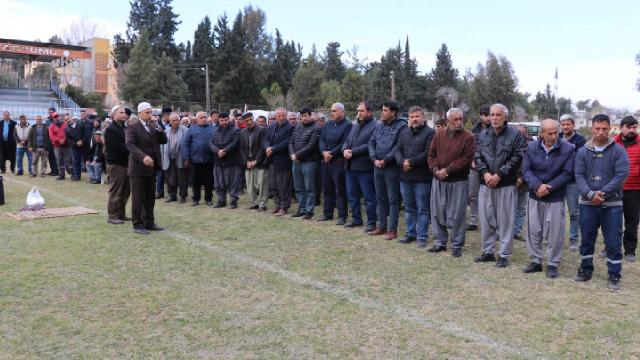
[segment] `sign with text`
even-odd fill
[[[71,50],[52,47],[24,45],[2,42],[0,45],[0,52],[29,55],[62,58],[64,57],[78,59],[91,59],[91,51]]]

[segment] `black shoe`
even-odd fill
[[[186,199],[184,198],[180,198],[179,201],[180,204],[182,204],[186,203]]]
[[[303,217],[304,215],[304,214],[300,212],[297,212],[293,214],[290,216],[293,218]]]
[[[364,228],[363,232],[366,233],[368,233],[376,229],[376,226],[374,225],[368,225]]]
[[[213,207],[216,208],[222,208],[226,207],[226,203],[224,202],[217,202],[215,206]]]
[[[496,261],[495,257],[493,253],[483,253],[483,254],[479,256],[474,258],[474,262],[478,263],[483,262],[492,262]]]
[[[619,286],[620,279],[621,278],[617,277],[610,276],[608,280],[608,284],[607,288],[612,291],[619,291],[620,289],[620,284]]]
[[[342,218],[339,218],[337,222],[336,221],[336,225],[340,226],[344,226],[346,223],[346,219]]]
[[[478,230],[478,226],[474,224],[467,224],[466,231],[474,231]]]
[[[427,242],[424,240],[418,240],[416,244],[417,247],[420,248],[425,248],[427,246]]]
[[[314,215],[312,214],[314,213],[308,213],[309,214],[305,214],[303,217],[304,220],[308,220],[312,219]]]
[[[58,181],[66,180],[65,179],[65,177],[61,176],[59,176],[55,179]]]
[[[546,271],[546,277],[549,278],[554,278],[558,277],[558,270],[556,266],[554,266],[548,265]]]
[[[361,227],[364,225],[360,223],[361,224],[355,223],[353,221],[348,223],[347,223],[343,226],[346,228],[350,228]]]
[[[238,205],[237,206],[237,202],[231,202],[229,206],[229,209],[237,209]]]
[[[192,206],[197,206],[199,205],[199,201],[197,200],[193,200],[192,202]]]
[[[257,210],[259,209],[259,205],[255,205],[248,207],[248,210]]]
[[[577,275],[574,279],[574,281],[579,282],[585,282],[591,280],[592,276],[592,273],[588,272],[581,271],[579,270]]]
[[[531,263],[524,267],[522,270],[523,273],[529,273],[542,272],[542,266],[540,263],[532,262]]]
[[[322,222],[326,221],[330,221],[334,219],[332,217],[328,217],[324,215],[318,219],[316,220]]]
[[[416,239],[407,235],[406,235],[401,239],[399,241],[400,243],[404,243],[407,244],[416,241]]]
[[[124,221],[120,219],[109,219],[106,221],[110,224],[119,225],[124,223]]]
[[[134,228],[134,233],[141,235],[146,235],[150,234],[150,231],[144,228]]]
[[[435,253],[443,252],[447,250],[447,248],[446,246],[434,245],[433,247],[428,250],[428,252]]]
[[[266,212],[267,210],[266,206],[261,206],[263,207],[258,207],[257,211],[260,212]]]
[[[166,230],[162,227],[157,225],[158,224],[154,224],[151,226],[146,228],[147,230],[152,231],[163,231]]]
[[[496,265],[494,265],[498,268],[506,268],[509,264],[508,258],[504,257],[499,257],[496,262]]]
[[[524,241],[524,238],[521,233],[518,233],[514,235],[514,239],[518,241]]]
[[[155,196],[156,199],[164,198],[164,193],[156,193]]]
[[[453,248],[451,253],[452,257],[461,257],[462,255],[462,249],[460,248]]]
[[[172,198],[169,198],[165,201],[166,203],[175,202],[177,201],[177,198],[176,198],[170,197]]]

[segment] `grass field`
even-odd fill
[[[269,359],[348,358],[422,359],[477,358],[640,358],[640,264],[623,264],[622,290],[616,294],[606,290],[606,263],[598,258],[593,280],[585,284],[573,283],[579,256],[566,251],[558,280],[547,279],[544,274],[524,275],[519,269],[528,262],[524,243],[516,241],[512,265],[500,270],[489,264],[474,264],[472,258],[479,253],[478,232],[469,232],[463,258],[452,258],[449,253],[434,255],[413,246],[366,236],[359,230],[349,230],[330,224],[275,217],[246,210],[223,210],[157,202],[156,220],[169,231],[136,237],[130,225],[112,226],[105,222],[106,186],[5,175],[6,205],[0,207],[2,213],[22,208],[28,189],[37,184],[50,208],[80,204],[102,211],[101,215],[19,222],[0,215],[0,359],[62,358],[167,358],[174,359],[265,358]]]

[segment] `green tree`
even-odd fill
[[[302,64],[296,72],[292,81],[292,86],[291,90],[292,98],[295,107],[299,108],[304,106],[308,106],[312,108],[316,108],[322,106],[324,101],[321,96],[320,91],[320,87],[325,77],[324,71],[321,66],[316,60],[309,56],[306,61]]]
[[[175,101],[183,101],[185,98],[188,90],[186,85],[177,73],[172,59],[165,54],[164,53],[156,67],[155,76],[155,84],[157,91],[156,99],[161,101],[165,105],[169,105],[170,102]]]
[[[365,91],[366,83],[363,75],[354,70],[350,69],[347,72],[340,85],[341,101],[345,106],[347,110],[354,111],[359,103],[365,100]]]
[[[327,80],[335,80],[338,82],[342,80],[345,76],[346,68],[341,58],[343,53],[340,49],[340,42],[331,42],[328,43],[324,53],[322,57],[321,56],[321,61],[325,74]]]
[[[286,99],[280,86],[277,82],[271,84],[270,88],[263,88],[261,91],[261,95],[265,100],[269,106],[270,109],[274,109],[278,107],[282,107],[286,106]]]
[[[325,108],[330,108],[332,104],[342,101],[342,97],[340,85],[337,80],[324,80],[320,86],[320,97],[322,101],[322,106]]]
[[[483,105],[499,102],[510,108],[514,105],[519,96],[517,90],[518,81],[511,64],[507,58],[503,56],[496,57],[492,52],[488,52],[486,64],[484,66],[479,63],[477,71],[471,83],[471,100],[473,108],[476,109]]]
[[[154,99],[158,93],[156,91],[157,87],[155,75],[156,66],[148,38],[147,32],[143,31],[140,35],[137,41],[131,50],[131,57],[129,62],[124,66],[122,75],[119,79],[119,85],[120,97],[132,104],[136,104],[145,100]]]

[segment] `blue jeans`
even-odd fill
[[[421,241],[426,242],[428,237],[428,229],[430,222],[430,205],[431,183],[419,182],[411,182],[400,180],[400,189],[404,203],[407,232],[407,236]]]
[[[26,154],[28,161],[28,170],[29,174],[33,174],[32,165],[33,157],[33,153],[26,148],[18,148],[17,147],[16,152],[17,174],[23,174],[23,159],[25,154]]]
[[[579,211],[578,201],[580,194],[579,190],[576,183],[572,181],[572,183],[567,184],[566,189],[565,199],[567,206],[570,218],[570,234],[569,238],[570,242],[570,246],[578,243],[579,233]]]
[[[375,226],[377,220],[376,207],[376,193],[375,189],[374,176],[373,172],[361,171],[356,171],[346,170],[346,188],[348,200],[352,215],[352,222],[355,224],[363,224],[363,221],[361,211],[361,203],[360,198],[364,197],[368,226]]]
[[[604,207],[584,205],[580,204],[579,207],[580,211],[579,215],[582,239],[580,250],[581,259],[580,270],[588,273],[592,273],[594,268],[593,263],[593,256],[595,248],[595,244],[599,228],[601,228],[607,253],[607,264],[609,277],[619,278],[622,267],[622,255],[621,251],[622,243],[622,234],[623,210],[622,206]]]
[[[86,165],[87,171],[90,177],[90,180],[93,181],[101,182],[102,169],[102,165],[99,163],[95,164],[97,165],[91,165],[93,164]]]
[[[374,179],[376,195],[377,207],[378,228],[396,232],[398,225],[400,197],[399,181],[400,170],[396,165],[383,168],[374,168]]]
[[[80,180],[81,176],[82,164],[82,157],[84,148],[80,147],[73,147],[72,150],[73,165],[73,169],[72,178],[78,180]]]
[[[316,191],[316,183],[317,162],[294,162],[292,168],[294,188],[298,205],[298,212],[302,214],[308,214],[312,215],[314,211]]]

